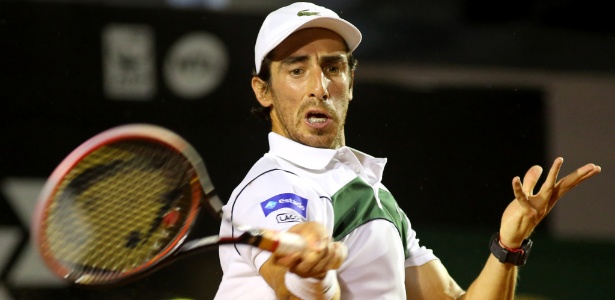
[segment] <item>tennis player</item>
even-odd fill
[[[304,251],[284,256],[273,255],[250,246],[234,245],[220,247],[220,261],[224,273],[216,299],[443,299],[513,299],[517,275],[517,266],[524,265],[532,245],[529,236],[540,221],[545,217],[561,196],[578,184],[600,172],[600,166],[587,164],[561,180],[556,179],[564,159],[555,159],[544,183],[537,193],[533,192],[542,171],[540,166],[532,166],[521,180],[518,176],[511,181],[515,197],[504,212],[499,230],[491,238],[491,252],[483,269],[474,282],[465,290],[457,284],[431,250],[421,245],[406,215],[381,181],[386,159],[374,157],[345,145],[344,126],[349,104],[353,97],[353,85],[356,62],[352,54],[361,41],[361,34],[357,28],[328,9],[308,3],[295,3],[270,13],[262,25],[255,44],[255,72],[251,84],[264,116],[271,121],[271,132],[268,137],[270,149],[253,167],[235,190],[223,210],[225,222],[221,225],[220,234],[236,236],[241,233],[230,224],[234,222],[301,234],[308,242],[308,248]]]

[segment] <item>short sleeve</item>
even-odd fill
[[[407,269],[407,267],[420,266],[432,260],[438,259],[434,254],[432,250],[420,245],[418,240],[416,232],[412,228],[409,219],[405,216],[405,223],[406,221],[408,226],[407,237],[407,247],[409,254],[408,258],[405,261],[404,265]]]

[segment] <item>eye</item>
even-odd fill
[[[301,69],[294,69],[290,71],[291,75],[298,76],[302,74],[303,74],[303,70]]]
[[[327,66],[325,69],[326,72],[332,74],[338,74],[340,72],[340,68],[337,66]]]

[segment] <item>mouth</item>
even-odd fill
[[[321,111],[312,110],[308,112],[307,111],[305,119],[310,126],[321,128],[325,126],[329,123],[330,123],[331,119],[330,115],[325,112]]]
[[[312,124],[319,123],[325,123],[328,119],[327,115],[320,113],[308,113],[307,117],[308,123]]]

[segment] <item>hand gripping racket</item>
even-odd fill
[[[56,168],[42,189],[33,218],[33,240],[46,264],[53,273],[71,282],[82,285],[118,284],[153,270],[186,254],[198,251],[216,249],[219,244],[239,243],[252,245],[268,251],[279,253],[289,253],[305,248],[305,243],[300,236],[289,233],[279,233],[251,228],[238,228],[244,233],[237,237],[225,237],[213,236],[185,241],[201,208],[204,207],[220,219],[222,203],[217,196],[203,161],[194,148],[180,136],[164,128],[147,124],[132,124],[113,128],[92,137],[69,154]]]

